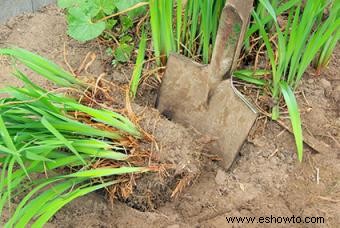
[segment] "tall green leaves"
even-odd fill
[[[303,156],[303,139],[301,122],[300,115],[297,102],[295,96],[293,92],[286,82],[282,81],[280,84],[281,91],[283,95],[288,108],[289,113],[294,134],[297,150],[298,160],[302,162]]]
[[[146,43],[147,39],[145,31],[143,31],[142,34],[141,40],[139,46],[137,58],[132,76],[132,78],[130,88],[130,96],[134,98],[135,98],[140,80],[143,68],[144,61],[146,48]]]
[[[150,20],[152,31],[153,46],[157,59],[158,57],[157,64],[161,63],[160,58],[162,58],[162,63],[166,64],[166,57],[168,57],[171,52],[176,52],[201,61],[206,64],[209,63],[218,28],[220,15],[225,4],[225,0],[220,1],[216,0],[188,0],[183,13],[182,0],[176,0],[176,20],[173,18],[175,2],[166,0],[150,0]]]
[[[153,45],[157,59],[157,63],[160,64],[160,58],[162,57],[163,64],[165,62],[165,56],[169,56],[170,53],[176,51],[175,40],[173,29],[173,22],[172,24],[173,16],[173,0],[150,0],[150,15],[151,25],[152,31]]]
[[[183,8],[182,10],[183,4],[182,0],[177,0],[177,6],[176,23],[176,33],[177,37],[176,41],[177,45],[177,50],[180,50],[181,46],[181,42],[182,26],[182,16]]]
[[[57,65],[50,61],[35,54],[23,49],[17,48],[6,48],[4,49],[0,49],[0,55],[7,55],[12,57],[19,61],[37,73],[49,80],[53,82],[59,86],[66,87],[71,87],[75,86],[84,85],[81,81],[73,77],[73,75],[67,72]]]
[[[258,4],[256,9],[256,13],[267,31],[270,32],[273,27],[273,21],[277,18],[275,17],[277,16],[273,17],[273,11],[267,7],[268,3],[272,6],[271,8],[275,11],[275,15],[281,15],[297,5],[302,0],[290,0],[286,1],[270,0],[266,0],[266,2],[262,1],[262,2],[258,1]],[[245,35],[245,45],[246,49],[250,49],[250,40],[251,36],[252,36],[260,30],[259,25],[256,23],[252,23],[249,27]],[[271,15],[268,14],[268,9],[271,13]]]
[[[74,199],[88,193],[125,180],[114,177],[123,174],[146,172],[148,168],[138,167],[133,167],[131,163],[127,163],[129,156],[127,152],[129,148],[125,148],[119,141],[127,135],[141,137],[139,130],[131,121],[122,115],[108,110],[99,110],[88,107],[64,95],[49,92],[35,84],[22,72],[17,70],[14,75],[23,81],[24,88],[8,87],[0,91],[10,97],[0,99],[0,158],[1,168],[0,191],[0,215],[7,201],[10,202],[13,196],[18,196],[24,192],[28,192],[15,210],[12,216],[3,227],[25,227],[29,224],[33,227],[41,227],[62,207]],[[48,60],[22,49],[0,49],[0,54],[12,56],[16,60],[23,63],[31,69],[61,86],[71,86],[76,88],[84,84]],[[115,168],[109,167],[93,168],[92,163],[104,159],[115,164]],[[84,122],[77,120],[72,113],[80,114]],[[38,174],[42,177],[38,180],[30,180]],[[103,126],[98,128],[94,126]]]
[[[202,51],[203,57],[203,62],[207,64],[208,64],[210,55],[210,43],[212,31],[213,31],[212,26],[210,19],[214,18],[213,17],[213,3],[215,3],[211,0],[206,0],[208,1],[200,1],[201,5],[202,15],[201,30],[203,39],[201,41],[203,44],[203,53]]]
[[[329,38],[322,48],[316,60],[316,66],[317,72],[319,72],[329,64],[332,54],[340,38],[340,29],[338,28],[336,33]]]
[[[330,42],[336,42],[333,38],[339,35],[338,33],[340,24],[339,11],[340,6],[333,1],[334,4],[327,18],[323,21],[322,19],[325,9],[329,6],[331,1],[308,1],[304,2],[294,0],[288,1],[276,9],[271,5],[269,0],[260,0],[261,7],[267,10],[269,16],[259,16],[258,13],[263,11],[253,12],[253,17],[256,23],[253,24],[248,31],[248,35],[258,30],[267,50],[267,54],[271,67],[272,74],[271,89],[274,105],[272,109],[272,117],[274,120],[279,118],[279,102],[282,94],[288,107],[290,117],[295,138],[299,160],[302,161],[303,143],[301,123],[298,107],[293,91],[297,88],[302,77],[308,67],[321,50],[320,59],[327,55],[321,48],[326,46],[328,50],[333,48],[335,44]],[[270,28],[264,26],[272,20],[277,36],[277,45],[272,44]],[[287,22],[285,26],[280,25],[276,19],[276,13],[280,14],[285,11],[288,12]],[[276,3],[278,1],[271,1]]]
[[[326,42],[322,47],[320,52],[316,59],[316,68],[318,72],[319,72],[328,65],[329,62],[332,54],[340,38],[340,28],[338,25],[336,29],[336,30],[332,35],[328,37]],[[339,0],[336,0],[332,1],[332,6],[329,12],[328,18],[332,18],[329,21],[330,24],[336,23],[336,21],[338,21],[340,14],[340,2]]]

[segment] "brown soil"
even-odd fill
[[[172,174],[175,178],[155,181],[155,177],[146,176],[139,180],[140,186],[134,191],[134,195],[123,202],[116,201],[112,205],[102,194],[91,194],[73,202],[60,211],[46,227],[216,227],[239,227],[227,223],[225,216],[324,216],[326,223],[314,227],[338,227],[340,223],[339,213],[340,209],[340,83],[339,67],[340,51],[338,47],[328,69],[319,77],[313,75],[313,70],[307,73],[301,87],[304,96],[300,95],[299,100],[305,131],[311,134],[321,142],[329,146],[329,153],[319,153],[305,146],[303,163],[297,162],[293,136],[278,125],[261,116],[253,128],[248,140],[240,151],[240,156],[231,169],[227,171],[220,168],[217,163],[209,160],[210,154],[204,151],[201,144],[204,140],[192,130],[179,126],[164,119],[154,110],[135,107],[135,111],[144,117],[141,125],[149,132],[155,135],[156,143],[144,147],[152,146],[158,157],[164,162],[177,165]],[[0,46],[11,44],[34,51],[53,60],[67,69],[64,59],[64,43],[67,51],[67,60],[73,69],[77,69],[90,51],[96,54],[96,60],[83,75],[98,75],[104,71],[105,51],[95,41],[81,45],[65,36],[66,26],[63,14],[53,6],[35,14],[21,16],[12,20],[6,25],[0,25]],[[0,74],[1,86],[18,83],[9,75],[10,69],[6,60],[0,61]],[[170,197],[179,179],[183,179],[191,174],[193,184],[176,197]],[[129,73],[109,73],[112,81],[124,84],[129,77]],[[148,188],[154,197],[150,201],[145,201]],[[47,86],[40,78],[33,76],[35,81]],[[149,210],[144,212],[132,209],[129,205],[142,210]],[[319,169],[319,183],[315,180]],[[305,225],[295,224],[297,228]],[[142,99],[141,103],[148,103]]]

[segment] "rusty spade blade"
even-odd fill
[[[192,127],[204,134],[210,136],[213,140],[211,147],[212,152],[218,153],[223,158],[222,165],[227,169],[230,167],[239,151],[257,117],[257,112],[251,105],[233,86],[232,80],[230,77],[232,71],[236,65],[242,45],[245,31],[247,27],[254,0],[228,0],[222,12],[211,62],[209,65],[205,65],[199,64],[183,56],[176,54],[170,55],[158,98],[157,107],[162,113],[174,121],[189,127]]]

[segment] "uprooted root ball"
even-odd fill
[[[143,211],[152,210],[160,206],[174,198],[186,187],[191,184],[194,179],[198,177],[201,168],[200,159],[201,153],[203,149],[203,145],[199,141],[200,135],[194,131],[177,124],[169,121],[161,116],[157,110],[135,106],[134,108],[137,114],[142,117],[140,124],[144,130],[152,135],[154,139],[152,143],[141,143],[141,150],[150,151],[153,158],[160,164],[160,168],[159,172],[148,173],[135,180],[136,184],[132,187],[132,191],[126,198],[121,193],[119,198],[132,207]],[[126,184],[126,191],[128,191],[132,184]]]

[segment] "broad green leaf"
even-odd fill
[[[86,3],[86,0],[58,0],[58,7],[63,8],[79,7],[85,3]]]
[[[145,0],[115,0],[115,4],[118,10],[119,11],[123,11],[128,9],[141,2],[145,2]],[[141,7],[136,9],[135,9],[129,12],[128,11],[128,15],[132,18],[138,17],[144,13],[145,13],[146,9],[145,7]]]
[[[121,44],[115,49],[114,54],[115,59],[120,62],[126,62],[130,60],[131,54],[133,50],[133,46],[126,44]]]
[[[131,43],[133,40],[132,36],[128,35],[124,35],[121,39],[120,37],[120,42],[123,43]]]
[[[73,8],[69,10],[69,14],[68,19],[69,23],[68,30],[68,34],[75,39],[83,42],[86,41],[93,39],[101,35],[103,31],[104,31],[106,26],[105,22],[99,22],[95,23],[93,22],[91,17],[85,14],[81,9],[77,8]]]
[[[106,21],[106,30],[112,30],[114,26],[118,23],[118,20],[112,19],[110,19]]]
[[[95,0],[96,4],[99,6],[100,10],[104,12],[105,14],[109,15],[113,13],[116,8],[115,1],[116,0]]]
[[[122,28],[122,33],[126,32],[133,27],[133,21],[130,17],[126,16],[121,16],[120,18],[120,22],[122,26],[123,30]],[[120,43],[125,43],[124,40],[120,39]]]

